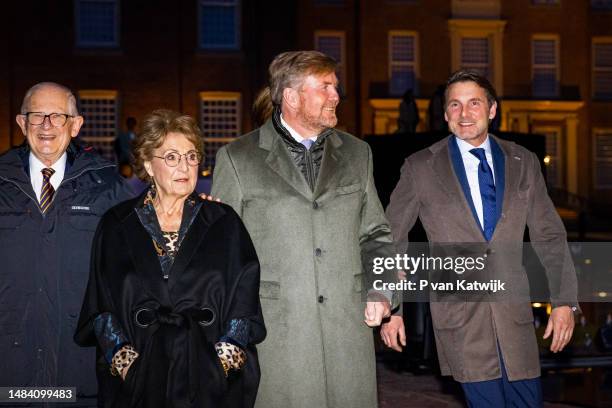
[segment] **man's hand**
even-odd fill
[[[402,348],[406,346],[406,341],[405,328],[402,316],[391,316],[389,321],[383,324],[380,331],[381,337],[385,345],[396,351],[401,352]],[[399,343],[397,342],[399,337]]]
[[[207,195],[204,193],[202,193],[198,196],[204,200],[219,202],[221,202],[222,201],[218,198],[216,198],[211,195]]]
[[[365,322],[369,327],[373,327],[381,325],[382,319],[390,316],[390,304],[388,300],[382,301],[368,301],[365,310]]]
[[[552,310],[543,338],[545,339],[549,338],[552,333],[553,336],[550,350],[554,353],[561,351],[568,344],[571,339],[575,323],[572,309],[568,306],[560,306],[552,309]]]

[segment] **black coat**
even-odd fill
[[[94,352],[76,347],[72,339],[88,278],[91,245],[95,230],[103,213],[121,201],[132,197],[130,190],[118,174],[116,166],[94,153],[71,143],[67,151],[68,156],[65,175],[46,214],[41,213],[28,173],[29,147],[25,145],[12,149],[0,156],[0,386],[76,386],[79,393],[95,395]]]
[[[237,214],[227,205],[205,201],[186,234],[174,261],[168,281],[164,281],[159,261],[150,236],[141,223],[134,208],[142,203],[143,197],[119,204],[104,215],[94,238],[91,273],[75,338],[78,344],[89,347],[97,344],[92,322],[99,313],[109,312],[117,317],[129,341],[140,354],[129,370],[125,382],[109,374],[109,365],[99,351],[97,371],[100,383],[100,393],[106,407],[253,407],[259,380],[259,368],[255,345],[265,338],[265,329],[259,303],[259,263],[249,236]],[[250,345],[247,351],[247,365],[239,372],[232,372],[226,380],[213,346],[227,329],[227,323],[234,318],[248,318],[251,322]],[[144,309],[156,311],[158,318],[148,327],[140,327],[136,320],[137,311]],[[204,308],[210,309],[213,314],[206,317],[208,325],[199,324],[198,312]]]

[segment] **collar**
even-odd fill
[[[55,171],[52,177],[58,180],[63,180],[66,167],[67,159],[67,154],[65,151],[60,157],[51,167]],[[30,151],[29,156],[29,164],[30,174],[40,174],[42,169],[48,167],[43,163]]]
[[[475,157],[469,151],[475,148],[484,148],[486,156],[491,156],[492,152],[491,151],[491,145],[489,135],[487,137],[482,144],[478,146],[474,146],[467,142],[455,136],[455,139],[460,152],[463,157],[467,156],[468,157]]]
[[[280,116],[280,122],[285,129],[289,132],[290,136],[294,138],[298,143],[302,143],[302,142],[305,138],[303,137],[285,121],[281,111]],[[313,142],[317,142],[318,135],[317,135],[312,138]]]

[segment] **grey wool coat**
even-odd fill
[[[321,167],[314,191],[310,189],[304,177],[293,162],[284,143],[269,120],[261,127],[219,150],[217,155],[212,194],[233,207],[242,218],[253,240],[261,265],[260,299],[268,333],[267,339],[258,347],[261,370],[261,380],[256,408],[298,408],[302,407],[335,408],[372,408],[377,406],[376,372],[372,330],[364,324],[364,302],[362,297],[371,269],[361,261],[376,256],[392,256],[395,252],[389,227],[373,182],[371,151],[366,143],[348,134],[335,130],[326,138]]]
[[[431,302],[430,306],[441,371],[443,375],[452,375],[458,382],[473,382],[501,378],[500,352],[510,381],[534,378],[540,375],[539,357],[529,297],[521,298],[521,293],[529,290],[526,273],[522,265],[522,245],[525,228],[528,227],[531,242],[545,268],[550,282],[557,283],[558,288],[551,288],[553,306],[564,305],[576,306],[577,287],[575,271],[570,261],[564,226],[549,197],[537,157],[521,146],[490,136],[492,148],[499,149],[499,157],[504,164],[495,171],[496,185],[504,177],[501,213],[491,240],[486,242],[474,217],[453,167],[448,138],[408,157],[401,171],[401,178],[392,194],[387,212],[400,253],[407,249],[407,235],[419,216],[429,241],[436,243],[480,243],[487,256],[487,266],[490,276],[508,282],[508,289],[516,291],[509,296],[492,299],[486,296],[480,301]],[[551,257],[551,251],[566,257],[564,262],[558,263],[559,256]]]

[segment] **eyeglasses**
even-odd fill
[[[56,113],[46,114],[42,112],[28,112],[23,115],[31,125],[42,125],[48,116],[51,125],[55,127],[62,127],[67,123],[68,118],[72,118],[75,116],[62,113]]]
[[[154,156],[152,157],[163,159],[168,167],[177,167],[180,163],[182,156],[185,156],[188,165],[193,166],[198,166],[201,161],[201,156],[197,151],[193,150],[184,154],[180,154],[176,152],[169,152],[162,156]]]

